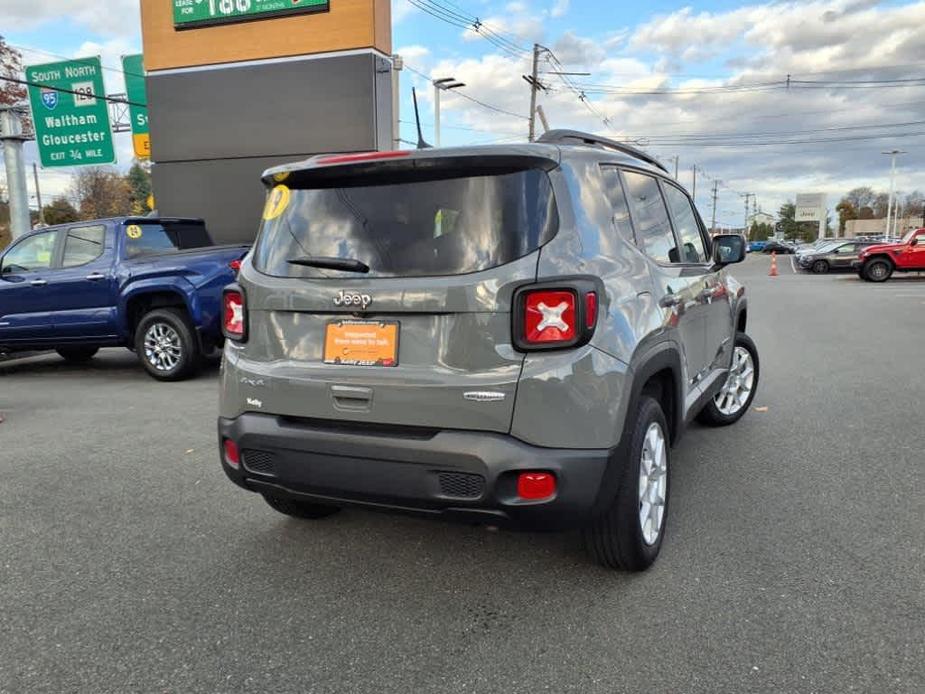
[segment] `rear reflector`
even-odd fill
[[[223,439],[223,451],[225,460],[231,467],[238,468],[240,465],[240,452],[236,443],[230,439]]]
[[[585,324],[587,329],[594,329],[596,325],[598,308],[597,293],[595,292],[588,292],[585,296]]]
[[[237,259],[230,261],[229,266],[234,272],[238,272],[241,267],[241,259]]]
[[[518,497],[527,500],[540,500],[552,497],[556,491],[556,478],[553,473],[545,472],[521,472],[518,478],[517,491]]]
[[[576,339],[576,294],[570,291],[558,291],[538,290],[526,293],[524,308],[524,341],[529,344],[569,343]]]
[[[320,164],[332,164],[375,161],[385,160],[406,157],[411,154],[411,150],[399,150],[395,151],[375,152],[367,152],[355,154],[337,155],[322,157],[315,161]]]
[[[232,340],[241,341],[245,340],[246,330],[245,316],[246,308],[243,292],[235,288],[226,288],[223,293],[223,320],[222,327],[225,337]]]

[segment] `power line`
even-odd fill
[[[58,92],[72,94],[83,97],[89,96],[85,93],[37,82],[0,75],[0,80],[18,84],[51,90]],[[108,102],[139,107],[143,108],[147,108],[147,104],[138,103],[121,98],[97,94],[93,94],[93,98],[97,98]]]
[[[461,97],[470,101],[482,107],[498,113],[525,120],[529,120],[527,116],[509,111],[505,109],[491,105],[467,94],[461,89],[453,89],[452,95]],[[421,77],[429,81],[431,80],[431,77],[422,71],[417,69],[405,62],[404,67]]]
[[[749,146],[768,146],[813,144],[886,139],[913,137],[925,135],[925,131],[920,132],[854,136],[837,138],[790,140],[760,142],[756,141],[750,142],[681,142],[659,142],[658,146],[685,147],[716,147],[723,148]]]
[[[782,136],[788,137],[816,133],[844,131],[918,126],[925,125],[925,120],[919,120],[896,123],[868,124],[863,125],[841,126],[792,131],[769,131],[749,133],[745,132],[737,133],[673,133],[669,135],[638,135],[634,137],[648,139],[654,144],[661,140],[667,140],[706,141],[720,139],[743,139]]]
[[[74,58],[51,52],[46,50],[8,43],[8,45],[21,52],[29,52],[42,54],[65,61],[72,62],[77,62],[93,60],[95,58],[87,57]],[[132,72],[125,71],[120,67],[118,68],[101,63],[102,69],[112,72],[127,75],[138,77],[145,77],[145,75]]]
[[[487,129],[462,126],[441,124],[441,128],[446,129],[452,129],[482,133],[495,134],[501,136],[522,137],[514,132],[503,132]],[[411,121],[401,120],[399,121],[402,125],[415,126],[416,124]],[[432,127],[435,123],[422,122],[422,126]]]
[[[504,52],[514,57],[523,57],[526,51],[514,42],[504,37],[502,33],[495,30],[481,21],[478,17],[465,15],[439,2],[432,0],[409,0],[410,4],[431,16],[453,26],[466,30],[470,30],[491,43]]]

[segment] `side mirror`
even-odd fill
[[[742,262],[745,258],[746,253],[745,248],[745,241],[743,237],[737,234],[724,234],[713,237],[712,254],[714,265],[721,267],[731,264]]]

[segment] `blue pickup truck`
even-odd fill
[[[233,281],[241,259],[248,251],[247,245],[215,246],[202,220],[169,218],[121,217],[45,228],[23,235],[0,255],[0,352],[54,349],[66,360],[78,362],[91,359],[101,346],[123,346],[135,351],[149,374],[160,380],[179,380],[193,376],[204,356],[221,346],[221,295],[223,287]]]

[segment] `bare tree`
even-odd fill
[[[130,188],[124,177],[112,168],[95,167],[82,169],[75,175],[72,187],[73,197],[79,201],[79,212],[82,219],[95,219],[132,214]]]
[[[0,76],[21,79],[23,70],[22,62],[20,53],[14,49],[0,35]],[[26,86],[0,79],[0,105],[7,106],[21,104],[25,102],[27,95]]]

